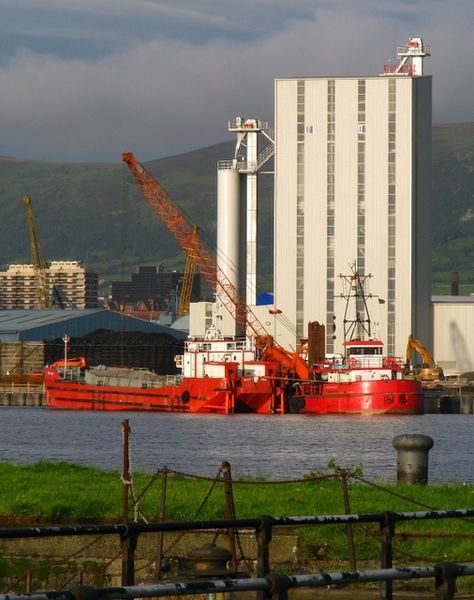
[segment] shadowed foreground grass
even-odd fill
[[[28,466],[0,462],[1,491],[0,496],[0,516],[12,519],[52,522],[71,522],[111,520],[121,521],[122,517],[122,481],[119,473],[64,463],[39,462]],[[233,489],[236,518],[255,517],[265,514],[276,516],[333,515],[345,513],[342,486],[336,471],[327,472],[328,478],[323,474],[313,474],[292,483],[272,482],[258,479],[234,480]],[[427,509],[474,508],[474,486],[460,484],[417,486],[389,484],[369,484],[356,475],[349,478],[348,488],[351,513],[394,511],[422,511]],[[474,524],[472,519],[443,519],[397,524],[393,555],[397,564],[432,564],[441,560],[474,562]],[[210,480],[186,477],[170,473],[167,480],[166,520],[218,519],[226,518],[223,478],[216,483]],[[317,568],[329,564],[336,565],[348,559],[347,532],[345,526],[298,527],[301,543],[301,556],[304,564]],[[149,475],[134,473],[134,495],[139,498],[138,507],[149,522],[158,518],[162,485],[162,474]],[[357,561],[377,561],[380,554],[380,542],[377,525],[353,525]],[[134,517],[134,501],[131,493],[129,519]]]

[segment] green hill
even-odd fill
[[[44,255],[49,260],[83,260],[90,269],[98,272],[101,277],[112,278],[129,277],[129,273],[139,264],[164,264],[170,267],[180,267],[183,255],[164,227],[140,194],[126,167],[121,164],[58,164],[2,158],[0,162],[0,213],[3,226],[3,234],[0,239],[0,263],[4,266],[17,262],[30,262],[30,255],[26,211],[22,199],[25,194],[31,195],[38,234]],[[182,208],[202,229],[211,239],[215,238],[216,195],[215,190],[215,165],[225,143],[198,151],[149,163],[147,167],[163,184]]]
[[[434,126],[433,131],[433,287],[434,293],[449,293],[449,282],[451,271],[459,271],[461,294],[474,292],[474,123],[461,123],[455,124]]]
[[[181,251],[140,194],[126,167],[117,159],[117,164],[66,164],[0,158],[0,214],[2,225],[0,240],[0,265],[29,262],[30,256],[26,212],[22,197],[27,194],[31,196],[39,236],[44,255],[49,260],[83,260],[89,269],[97,272],[106,280],[125,278],[140,264],[163,264],[168,268],[182,268],[183,258]],[[435,293],[448,292],[451,271],[460,271],[461,293],[474,290],[474,123],[433,126],[433,280]],[[191,221],[199,226],[203,237],[211,248],[215,245],[216,223],[216,162],[233,156],[234,142],[229,141],[187,153],[145,163],[147,168],[161,182]],[[259,258],[262,275],[260,289],[271,289],[273,232],[272,217],[272,182],[270,176],[261,178],[261,195],[259,227]]]

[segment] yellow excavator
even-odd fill
[[[413,355],[415,351],[419,354],[422,360],[422,366],[416,369],[416,375],[418,380],[425,381],[435,381],[444,379],[444,374],[442,369],[437,366],[432,356],[426,348],[421,342],[410,335],[408,341],[406,351],[406,360],[405,365],[407,370],[409,370],[412,362]]]

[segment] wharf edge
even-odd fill
[[[424,390],[424,414],[474,414],[474,384],[441,382],[436,385],[431,385]],[[0,407],[45,407],[45,396],[43,384],[12,384],[0,384]]]

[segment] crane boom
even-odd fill
[[[47,277],[47,265],[42,252],[37,235],[31,200],[30,196],[24,196],[23,201],[27,208],[28,223],[31,251],[32,260],[35,274],[37,290],[36,291],[39,308],[43,309],[51,307],[51,302]]]
[[[181,290],[177,312],[177,316],[180,317],[189,313],[195,270],[196,270],[196,258],[192,251],[187,251],[181,287]],[[199,229],[196,225],[194,228],[194,235],[196,239],[199,235]]]
[[[150,206],[172,234],[183,251],[194,256],[196,261],[196,267],[211,290],[215,290],[219,299],[240,324],[246,326],[247,333],[259,338],[268,337],[264,327],[250,309],[239,301],[238,290],[220,270],[218,274],[217,264],[211,252],[203,243],[199,236],[194,236],[194,226],[189,223],[163,186],[138,162],[132,153],[128,152],[122,154],[122,159],[127,165]]]

